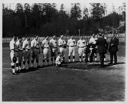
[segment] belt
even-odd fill
[[[18,49],[18,51],[22,51],[24,50]]]
[[[71,47],[76,47],[74,46],[68,46]]]
[[[56,47],[51,47],[54,48],[58,48]]]
[[[81,48],[86,48],[84,47],[78,47]]]
[[[40,48],[37,47],[31,47],[35,49],[35,48],[38,49]]]
[[[31,50],[27,48],[26,48],[25,50]]]
[[[58,47],[62,47],[64,46],[60,46]]]
[[[18,50],[12,49],[10,51],[18,52]]]

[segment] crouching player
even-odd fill
[[[12,75],[13,73],[15,75],[17,71],[16,65],[17,57],[17,53],[16,40],[17,40],[15,36],[14,36],[10,42],[9,46],[10,44],[10,53],[11,65],[12,70],[11,68],[12,71]]]
[[[62,55],[59,53],[58,52],[58,56],[56,58],[55,62],[56,66],[61,66],[63,59]]]

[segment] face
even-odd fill
[[[19,39],[20,43],[22,40],[20,37]]]
[[[57,36],[53,36],[53,39],[57,38],[55,37]]]

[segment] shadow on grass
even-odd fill
[[[110,70],[114,69],[109,67],[111,66],[115,66],[115,65],[107,64],[105,64],[102,68],[99,63],[95,63],[91,62],[93,63],[87,62],[89,63],[81,62],[75,61],[77,62],[67,62],[63,63],[60,67],[55,67],[56,66],[52,64],[38,67],[38,68],[23,69],[19,72],[21,73],[25,73],[35,71],[42,69],[49,68],[51,66],[53,66],[54,68],[52,69],[66,68],[71,69],[69,68],[73,69],[88,70],[94,69],[98,70],[96,69],[101,70]],[[118,62],[116,65],[122,64],[125,64],[125,62]]]

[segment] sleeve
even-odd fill
[[[106,47],[106,51],[108,48],[108,44],[106,40],[107,39],[103,39],[105,40]]]
[[[79,46],[79,41],[77,41],[77,46]]]
[[[9,44],[10,49],[10,51],[12,47],[11,46],[11,41]]]
[[[99,39],[97,39],[96,44],[97,46],[99,43]]]
[[[70,41],[68,39],[67,45],[69,46]]]
[[[33,41],[31,41],[31,47],[33,47]]]
[[[57,42],[58,46],[59,44],[59,39]]]
[[[92,41],[92,40],[90,37],[89,41],[89,45]]]
[[[25,42],[23,42],[23,45],[22,47],[24,50],[25,46]]]
[[[76,45],[76,40],[74,38],[74,45]]]

